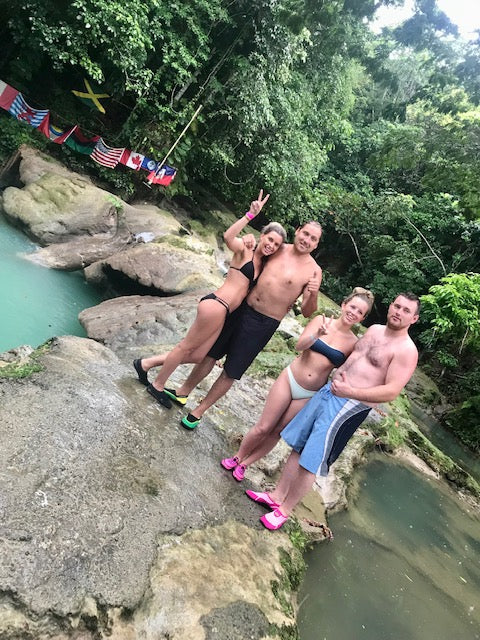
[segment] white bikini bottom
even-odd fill
[[[289,365],[287,368],[287,372],[291,391],[292,400],[310,398],[314,396],[317,391],[307,390],[297,383]]]

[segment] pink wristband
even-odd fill
[[[251,213],[253,212],[248,211],[245,215],[246,218],[250,221],[254,219],[255,218],[255,214]]]

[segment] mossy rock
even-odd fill
[[[480,485],[472,476],[436,447],[416,428],[412,428],[408,430],[407,439],[408,444],[413,448],[416,454],[434,469],[459,489],[465,489],[471,493],[475,497],[480,498]]]
[[[52,338],[35,349],[26,357],[19,357],[12,361],[0,361],[0,379],[8,379],[13,380],[26,378],[35,373],[42,371],[44,367],[42,365],[39,361],[40,356],[50,349],[53,340]]]
[[[270,377],[275,379],[279,376],[281,372],[292,360],[298,354],[295,349],[296,340],[290,337],[286,338],[281,333],[277,331],[272,338],[263,351],[258,354],[248,371],[250,375],[260,378]]]

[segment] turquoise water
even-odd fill
[[[480,639],[480,514],[461,502],[451,490],[438,481],[429,479],[401,465],[379,459],[370,463],[359,475],[358,496],[349,510],[332,516],[329,521],[335,537],[332,542],[318,545],[305,556],[309,566],[300,596],[299,627],[301,640],[450,640],[454,638],[463,640]]]
[[[63,335],[86,336],[77,318],[79,312],[85,308],[98,304],[101,300],[101,295],[96,289],[86,284],[80,272],[67,272],[44,268],[25,259],[21,254],[33,252],[36,247],[24,234],[7,223],[0,214],[0,296],[1,304],[0,339],[0,352],[25,344],[36,347],[52,336]]]

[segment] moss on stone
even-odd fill
[[[298,548],[293,547],[291,553],[283,548],[279,548],[280,562],[283,572],[279,579],[272,581],[271,586],[273,594],[280,604],[284,614],[293,618],[295,614],[292,602],[292,596],[299,588],[305,574],[306,566],[302,553]]]
[[[194,251],[190,245],[188,240],[188,236],[179,237],[175,235],[169,234],[160,237],[155,240],[153,244],[167,244],[172,247],[187,251]],[[202,253],[206,255],[214,255],[214,249],[208,249],[204,248],[206,249],[202,249]]]
[[[257,357],[249,369],[249,374],[255,377],[262,378],[268,377],[277,378],[281,372],[292,360],[298,354],[295,348],[296,339],[292,338],[285,338],[278,332],[276,332],[266,347]]]
[[[407,442],[417,455],[431,467],[459,489],[465,489],[477,498],[480,498],[480,485],[474,478],[434,445],[413,425],[408,431]]]
[[[197,220],[190,220],[188,224],[191,231],[201,237],[206,238],[211,235],[215,236],[223,233],[226,230],[220,228],[220,224],[208,224],[201,222]]]
[[[301,526],[296,517],[291,517],[284,526],[285,529],[294,548],[302,554],[308,549],[311,543],[312,539],[304,530]]]
[[[408,439],[408,429],[416,427],[411,419],[409,410],[410,404],[406,394],[402,393],[397,399],[390,404],[388,413],[375,429],[376,434],[381,440],[382,446],[388,451],[392,451],[398,447],[406,443]]]
[[[168,234],[155,239],[154,244],[167,244],[173,247],[179,248],[185,250],[189,249],[186,240],[180,237]]]
[[[299,640],[300,636],[296,625],[284,625],[280,626],[272,624],[269,629],[269,635],[280,639],[281,640]]]
[[[106,197],[107,202],[108,202],[113,205],[113,206],[117,212],[118,213],[122,212],[124,208],[123,202],[118,198],[112,194],[108,194]]]
[[[42,371],[44,368],[42,364],[38,360],[39,357],[49,350],[53,340],[52,338],[38,347],[28,356],[27,360],[21,360],[5,364],[4,366],[0,367],[0,379],[20,379],[28,377],[34,373]]]

